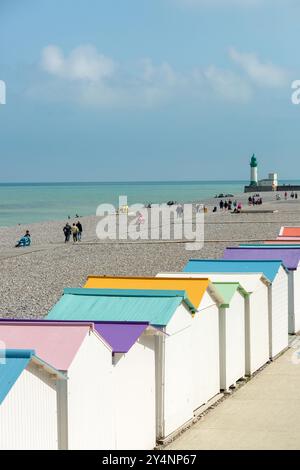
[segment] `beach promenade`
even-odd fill
[[[245,450],[249,449],[264,450],[300,450],[300,361],[296,352],[300,347],[300,337],[297,346],[290,349],[261,371],[243,386],[205,415],[194,425],[165,448],[169,450]]]

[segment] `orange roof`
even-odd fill
[[[280,236],[285,237],[300,237],[300,227],[282,227],[280,231]]]
[[[282,245],[289,244],[299,244],[300,242],[300,238],[288,237],[277,237],[277,239],[275,240],[266,240],[262,243],[267,244],[284,244]]]
[[[201,279],[193,278],[173,278],[139,277],[120,277],[98,276],[89,276],[85,285],[84,286],[85,288],[108,289],[119,289],[152,290],[184,290],[190,300],[196,308],[198,308],[210,282],[208,278]]]

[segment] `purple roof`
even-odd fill
[[[127,353],[134,344],[149,325],[149,323],[111,323],[107,322],[103,323],[99,322],[94,322],[95,329],[105,340],[112,348],[114,353]]]
[[[94,326],[94,328],[99,334],[111,347],[114,353],[127,353],[145,330],[149,326],[149,322],[98,322],[94,321],[88,322],[70,321],[66,321],[29,319],[11,319],[0,319],[0,322],[33,323],[42,323],[83,324],[89,324]]]
[[[268,247],[264,248],[257,248],[253,247],[249,248],[239,247],[228,247],[224,252],[224,259],[227,260],[281,260],[285,267],[291,270],[297,270],[300,259],[300,249],[291,248],[293,249],[285,248],[281,249]]]

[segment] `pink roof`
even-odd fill
[[[39,323],[27,323],[11,322],[1,322],[0,327],[0,341],[4,342],[6,349],[31,349],[35,350],[36,355],[46,362],[58,369],[64,371],[68,370],[81,344],[91,328],[89,324],[81,325],[71,324],[56,324],[43,322]]]

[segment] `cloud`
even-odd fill
[[[229,70],[220,69],[214,66],[210,66],[204,70],[204,75],[207,81],[214,93],[223,98],[230,101],[243,102],[248,102],[252,96],[252,89],[248,82],[238,75],[233,72]]]
[[[42,52],[42,57],[41,61],[42,67],[45,71],[55,76],[72,80],[81,80],[98,81],[110,77],[114,74],[116,67],[116,63],[111,59],[103,55],[98,53],[95,47],[89,45],[85,46],[80,46],[71,51],[68,57],[65,58],[61,49],[57,46],[49,45]]]
[[[279,67],[275,65],[270,62],[261,62],[258,58],[256,54],[252,53],[242,53],[238,52],[235,48],[230,48],[229,53],[230,57],[236,64],[240,66],[249,78],[256,84],[260,86],[269,87],[273,88],[282,87],[286,85],[288,80],[288,74],[284,69]]]
[[[90,107],[107,108],[150,108],[180,99],[202,102],[209,100],[220,100],[243,104],[249,102],[255,94],[255,89],[258,85],[262,87],[279,87],[285,83],[286,75],[285,71],[268,62],[264,63],[258,60],[256,54],[244,54],[231,47],[229,52],[230,58],[242,70],[234,70],[230,68],[220,68],[215,65],[205,66],[183,71],[179,71],[166,61],[156,65],[150,58],[144,58],[135,62],[123,64],[97,51],[95,47],[90,45],[76,47],[66,57],[59,47],[51,45],[42,50],[40,65],[42,73],[34,84],[27,91],[27,96],[36,99],[51,102],[68,102]]]
[[[180,5],[191,7],[195,6],[222,7],[232,6],[241,7],[254,7],[274,4],[276,1],[280,3],[286,2],[288,0],[171,0]]]

